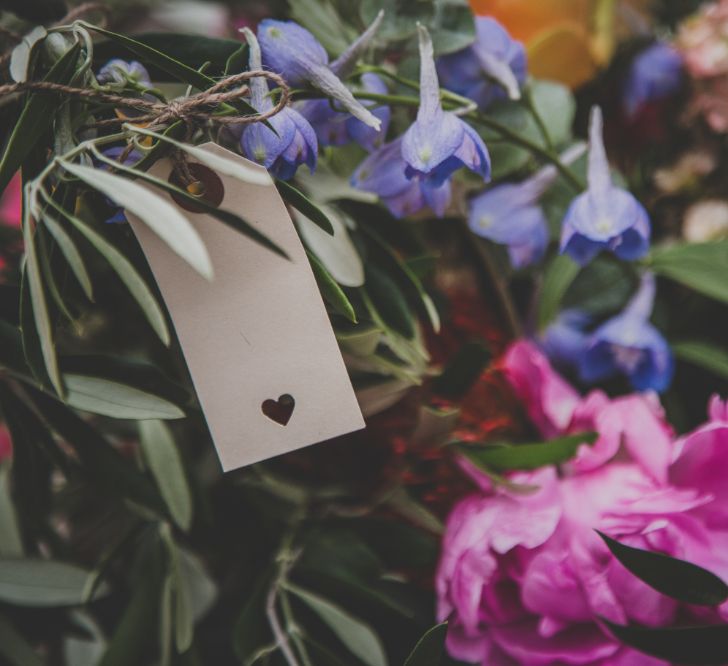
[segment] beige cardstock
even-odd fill
[[[214,278],[210,282],[198,274],[139,219],[127,214],[160,288],[176,330],[197,394],[225,472],[365,427],[364,422],[321,297],[303,247],[286,208],[275,186],[253,185],[220,174],[226,192],[219,207],[237,213],[287,252],[290,262],[208,215],[183,211],[203,239],[213,264]],[[261,409],[264,401],[292,395],[296,404],[285,426],[266,416]],[[171,163],[164,159],[153,166],[149,173],[166,181],[171,171]],[[264,169],[214,144],[205,144],[205,150]]]

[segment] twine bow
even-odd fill
[[[131,118],[113,118],[96,121],[93,126],[100,127],[127,122],[146,123],[155,128],[180,119],[189,125],[211,122],[228,125],[253,123],[263,121],[275,115],[288,105],[290,98],[290,89],[281,76],[272,72],[260,70],[240,73],[226,77],[209,88],[186,98],[164,102],[123,96],[92,89],[80,88],[47,81],[31,81],[0,85],[0,96],[26,91],[53,92],[68,96],[137,110],[142,114]],[[261,113],[246,115],[225,115],[215,114],[214,110],[220,106],[249,95],[249,87],[238,85],[255,77],[264,77],[272,81],[280,87],[281,93],[279,100],[272,108]]]
[[[290,103],[290,89],[282,77],[272,72],[257,70],[232,75],[221,80],[208,89],[185,98],[164,102],[140,98],[133,98],[92,89],[80,88],[47,81],[31,81],[0,85],[0,96],[26,91],[53,92],[68,96],[137,110],[141,114],[130,118],[118,117],[100,120],[93,123],[92,127],[101,127],[128,122],[147,125],[154,130],[179,120],[186,124],[186,141],[190,140],[194,126],[210,122],[226,125],[249,124],[266,120],[277,114]],[[266,111],[247,115],[221,115],[214,112],[218,107],[249,95],[248,85],[240,85],[255,77],[265,77],[279,86],[281,94],[276,104]],[[186,185],[197,183],[189,170],[185,154],[181,151],[176,151],[175,168]],[[120,159],[122,162],[131,150],[131,143]]]

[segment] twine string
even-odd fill
[[[131,118],[117,117],[95,121],[90,127],[104,127],[130,122],[136,124],[146,124],[149,129],[158,129],[180,120],[186,124],[186,141],[191,140],[195,126],[207,123],[216,123],[224,125],[244,125],[264,121],[274,116],[284,109],[290,102],[290,88],[281,76],[270,71],[256,70],[231,75],[219,81],[209,88],[188,97],[166,102],[141,98],[134,98],[92,89],[80,88],[48,81],[30,81],[0,85],[0,97],[22,92],[51,92],[96,102],[134,109],[141,113]],[[276,104],[266,111],[248,115],[216,115],[215,110],[221,105],[230,103],[249,95],[248,81],[256,77],[264,77],[276,84],[282,91]],[[178,151],[175,161],[176,169],[187,186],[195,182],[182,151]]]
[[[113,118],[96,121],[93,127],[103,127],[130,121],[136,123],[148,123],[153,127],[163,126],[178,120],[194,124],[212,122],[226,125],[245,124],[264,121],[278,113],[290,103],[290,89],[281,76],[269,71],[257,70],[235,74],[221,80],[208,89],[185,98],[164,102],[142,98],[134,98],[92,89],[75,87],[48,81],[30,81],[0,85],[0,96],[29,91],[59,93],[63,95],[137,110],[142,114],[131,118]],[[249,87],[242,84],[256,77],[265,77],[280,87],[281,94],[276,104],[267,111],[249,115],[221,115],[213,113],[215,108],[242,98],[249,94]]]

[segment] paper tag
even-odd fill
[[[144,223],[128,213],[129,221],[142,247],[170,313],[199,399],[224,470],[227,471],[363,428],[364,421],[304,249],[275,185],[253,185],[219,174],[224,190],[219,208],[235,212],[283,249],[290,256],[290,262],[208,215],[183,211],[204,241],[213,264],[214,278],[211,282],[199,275]],[[167,181],[172,169],[170,160],[160,160],[150,170],[150,174]],[[208,151],[264,169],[210,142],[201,147]]]

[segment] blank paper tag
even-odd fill
[[[198,274],[139,219],[127,215],[147,258],[170,312],[196,391],[225,472],[365,427],[363,419],[308,260],[285,206],[275,186],[253,185],[218,174],[224,186],[224,197],[218,208],[235,212],[282,248],[291,257],[288,261],[208,215],[184,211],[204,241],[213,264],[214,279],[210,282]],[[151,168],[150,174],[167,181],[172,169],[170,160],[161,160]],[[214,144],[204,144],[204,150],[263,169]]]

